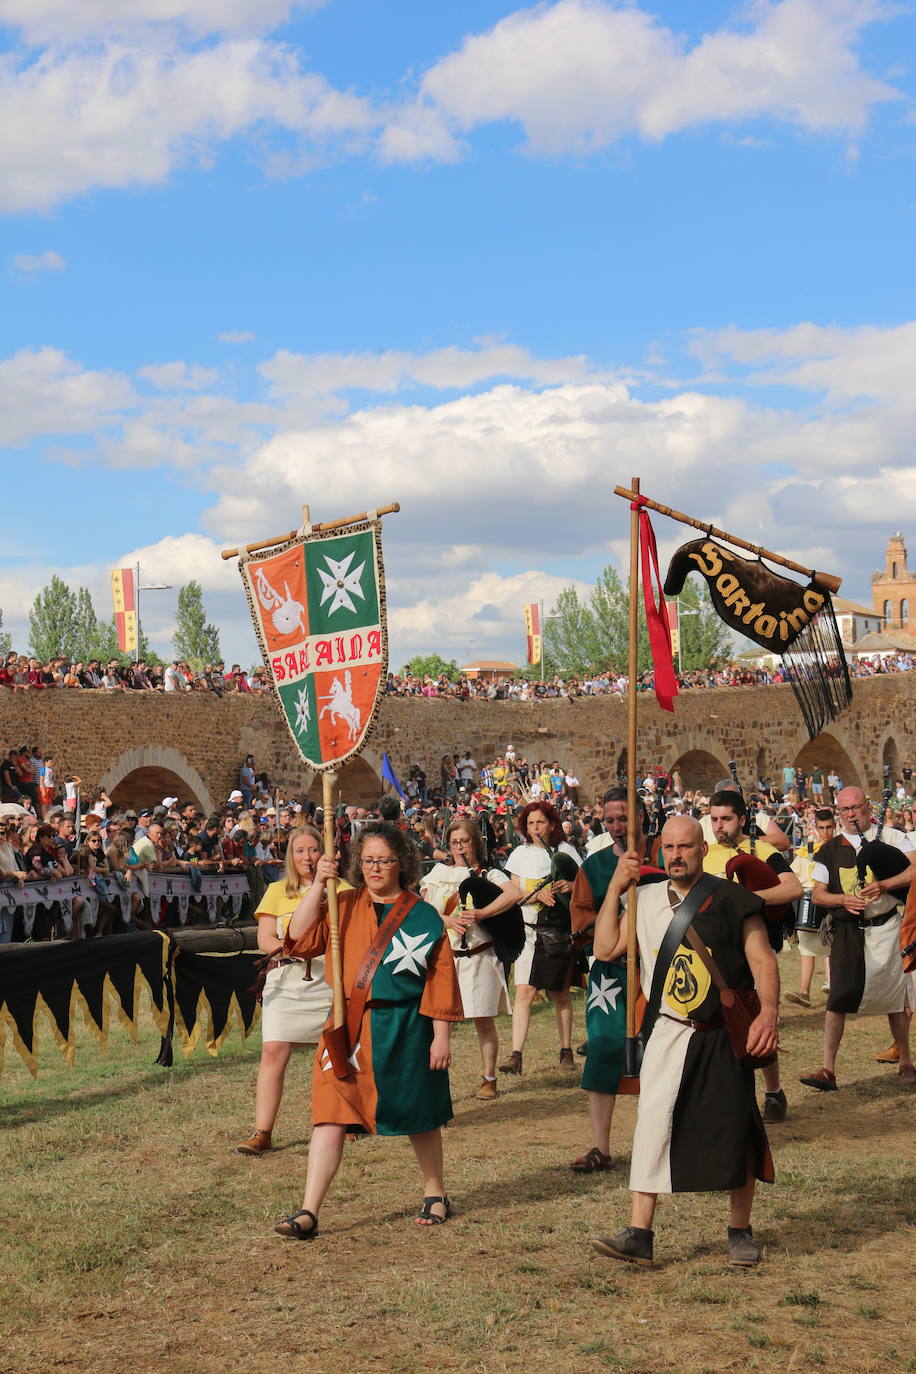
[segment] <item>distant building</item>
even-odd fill
[[[874,611],[842,597],[834,596],[833,603],[835,616],[843,645],[848,649],[866,634],[880,632],[883,626],[882,616]]]
[[[475,680],[490,681],[495,678],[506,677],[513,677],[517,671],[517,665],[509,662],[478,660],[461,668],[460,673],[468,679]]]
[[[883,630],[897,632],[916,639],[916,622],[911,617],[911,608],[916,609],[916,572],[907,569],[907,551],[902,533],[898,532],[891,536],[886,549],[886,562],[884,570],[878,570],[872,575],[873,611],[881,618]]]

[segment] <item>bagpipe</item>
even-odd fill
[[[546,958],[558,958],[571,955],[575,949],[571,932],[570,893],[556,892],[553,906],[541,906],[537,916],[536,931],[541,951]],[[538,892],[557,882],[574,882],[580,868],[572,856],[559,849],[550,851],[550,870],[548,876],[526,895],[526,904],[530,904]]]
[[[525,943],[525,929],[520,905],[514,904],[505,910],[494,915],[481,918],[478,923],[481,930],[489,936],[497,957],[507,971],[520,955]],[[462,909],[483,910],[500,898],[504,890],[488,878],[482,870],[473,871],[459,884],[458,893]],[[462,947],[467,948],[466,937],[462,936]]]
[[[728,879],[739,883],[750,891],[757,893],[766,891],[780,884],[781,878],[766,862],[757,856],[756,843],[759,833],[754,810],[748,810],[748,830],[749,852],[738,849],[726,863],[725,870]],[[768,926],[792,928],[794,924],[794,913],[792,903],[765,905],[762,915]],[[739,792],[744,796],[737,774],[737,765],[733,760],[729,765],[729,770]]]
[[[909,867],[909,861],[899,849],[881,839],[892,788],[887,785],[883,793],[875,838],[867,841],[861,827],[854,818],[852,824],[862,840],[856,856],[856,866],[861,886],[866,886],[871,882],[896,877]],[[868,902],[862,914],[865,919],[870,920],[888,914],[900,902],[906,901],[910,885],[906,884],[889,892],[885,892]]]

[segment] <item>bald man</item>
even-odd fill
[[[631,1225],[613,1237],[595,1239],[594,1248],[603,1255],[641,1265],[654,1262],[653,1220],[659,1193],[729,1191],[728,1262],[747,1267],[759,1263],[761,1252],[752,1232],[751,1213],[756,1180],[772,1181],[773,1167],[765,1130],[755,1098],[753,1069],[738,1062],[723,1021],[719,996],[707,970],[684,935],[665,976],[658,1015],[644,1052],[630,1176]],[[691,923],[731,989],[757,989],[762,1009],[751,1024],[746,1047],[752,1055],[767,1056],[777,1051],[778,970],[762,916],[761,898],[738,885],[707,875],[714,889]],[[662,832],[661,853],[669,881],[638,889],[637,932],[642,989],[649,998],[657,953],[676,910],[702,876],[706,846],[699,824],[688,817],[669,819]],[[627,919],[620,907],[625,891],[639,875],[638,855],[630,852],[619,860],[595,923],[595,959],[616,960],[626,951]]]
[[[909,1024],[906,1012],[906,984],[899,952],[903,889],[916,878],[916,858],[908,835],[889,827],[883,828],[881,840],[899,850],[909,862],[905,871],[893,877],[873,880],[862,886],[855,860],[860,845],[877,837],[877,827],[871,823],[871,806],[861,788],[846,787],[837,794],[840,833],[820,848],[813,870],[812,902],[827,910],[834,931],[830,949],[831,983],[826,1010],[823,1067],[799,1077],[802,1084],[821,1091],[836,1091],[836,1061],[847,1014],[887,1014],[898,1055],[900,1083],[916,1086],[916,1074],[910,1054]],[[870,904],[885,896],[898,900],[886,910]]]

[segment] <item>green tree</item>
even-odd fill
[[[179,589],[177,602],[176,627],[173,643],[177,657],[198,670],[206,663],[220,661],[221,655],[218,630],[214,625],[206,623],[201,584],[193,580]]]
[[[75,636],[70,650],[75,660],[85,662],[97,657],[101,657],[96,648],[99,627],[97,617],[89,590],[85,587],[79,587],[75,595]]]
[[[10,652],[12,645],[11,637],[9,633],[5,632],[0,629],[0,654],[6,655]],[[3,613],[0,609],[0,627],[2,627],[3,619]]]
[[[705,583],[695,578],[688,578],[678,599],[680,606],[679,622],[681,639],[680,662],[683,671],[712,666],[731,659],[735,652],[731,633],[714,609]]]
[[[437,679],[444,674],[453,682],[457,681],[460,675],[459,667],[455,659],[447,661],[437,654],[416,655],[402,668],[402,673],[421,678],[429,677]]]
[[[603,571],[586,599],[581,599],[573,587],[564,588],[547,617],[544,629],[545,657],[561,675],[581,676],[611,667],[625,670],[628,662],[629,630],[629,601],[627,589],[614,569],[608,565]],[[652,666],[643,606],[640,598],[637,645],[637,668],[641,673]]]
[[[77,637],[77,597],[62,579],[53,574],[50,582],[37,595],[29,612],[29,652],[44,663],[59,654],[72,655]]]

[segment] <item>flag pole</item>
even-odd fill
[[[330,881],[326,887],[329,924],[330,983],[332,990],[332,1019],[331,1030],[339,1032],[345,1027],[346,1007],[343,985],[337,885],[335,881]],[[335,854],[334,811],[333,791],[338,775],[332,771],[322,771],[324,857],[333,858]],[[342,1078],[349,1072],[343,1035],[333,1036],[325,1033],[325,1042],[332,1059],[334,1075]],[[333,1051],[339,1046],[338,1056]],[[333,1063],[334,1057],[338,1057],[338,1063]]]
[[[539,630],[540,652],[540,681],[544,683],[544,602],[542,597],[539,603]]]
[[[627,848],[632,852],[637,848],[637,790],[636,786],[637,724],[637,698],[636,681],[638,662],[639,516],[638,508],[631,509],[630,534],[628,682],[627,715]],[[624,1075],[631,1078],[639,1076],[636,1058],[636,1009],[638,978],[637,965],[637,889],[635,881],[627,890],[627,956],[626,1037],[624,1051]],[[631,480],[631,489],[634,496],[639,494],[639,478],[634,476]]]

